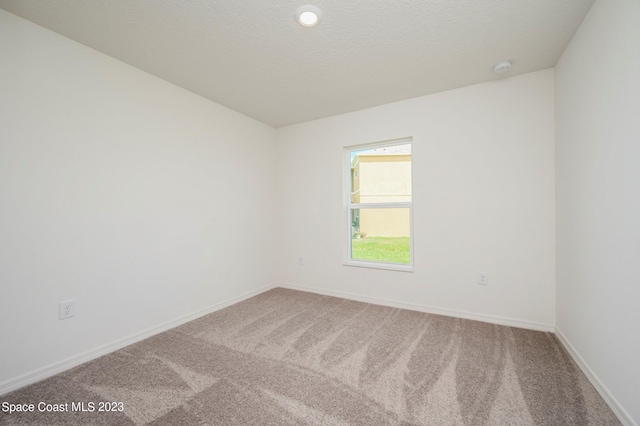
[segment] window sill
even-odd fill
[[[414,268],[413,265],[386,263],[364,261],[348,260],[343,263],[345,266],[367,268],[372,269],[379,269],[396,271],[403,272],[414,272]]]

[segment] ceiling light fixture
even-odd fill
[[[496,64],[493,69],[493,72],[497,74],[501,74],[507,72],[511,69],[512,65],[511,61],[505,60],[507,61],[502,61]]]
[[[296,19],[301,26],[308,27],[312,27],[316,25],[320,22],[322,15],[321,10],[315,6],[309,5],[305,5],[298,8],[295,13]]]

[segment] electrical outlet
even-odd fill
[[[304,265],[304,261],[303,257],[298,257],[298,266],[302,266]]]
[[[71,299],[72,300],[68,300],[59,302],[59,318],[60,320],[72,317],[76,316],[75,315],[75,300]]]
[[[477,283],[480,285],[488,285],[488,274],[487,272],[479,271],[478,274],[478,279]]]

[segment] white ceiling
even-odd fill
[[[508,76],[536,71],[554,66],[592,4],[592,0],[244,0],[0,0],[0,7],[122,61],[272,126],[278,127],[500,78],[492,73],[493,64],[504,59],[511,59],[514,65]],[[322,8],[324,18],[316,28],[303,28],[294,19],[295,9],[306,2]]]

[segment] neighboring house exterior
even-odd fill
[[[411,145],[403,145],[378,149],[373,149],[361,152],[354,156],[351,163],[351,179],[352,185],[351,202],[356,203],[405,202],[411,201]],[[354,212],[352,219],[352,224],[357,235],[372,237],[374,236],[397,237],[410,235],[410,224],[409,209],[399,208],[362,208]]]

